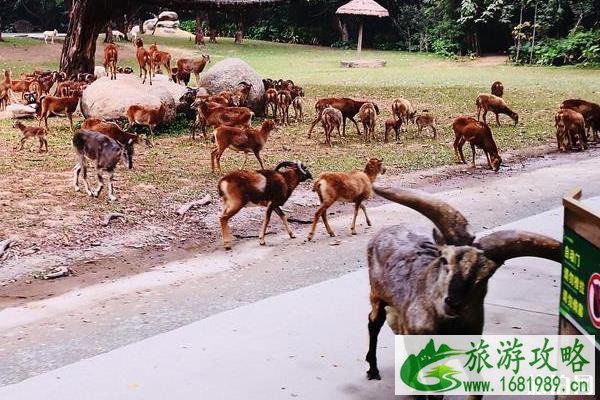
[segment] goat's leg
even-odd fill
[[[247,162],[248,157],[248,153],[246,152],[244,152],[244,160],[242,165],[240,169],[241,170],[243,170],[244,169]]]
[[[481,106],[478,105],[477,108],[477,120],[480,121],[481,113],[482,109]]]
[[[472,142],[470,145],[472,150],[472,167],[475,168],[475,146]]]
[[[495,115],[497,126],[500,126],[501,125],[499,119],[499,113],[495,113]]]
[[[482,117],[483,121],[483,122],[487,124],[487,116],[488,110],[484,110],[483,113]]]
[[[369,349],[365,359],[369,364],[369,369],[367,372],[367,379],[372,380],[382,380],[377,365],[377,358],[376,356],[378,335],[386,319],[385,304],[379,300],[371,293],[371,311],[368,317],[369,345]]]
[[[353,235],[357,235],[355,227],[358,211],[360,207],[360,203],[361,202],[357,201],[354,206],[354,212],[351,227],[351,234]]]
[[[261,169],[265,170],[264,165],[262,159],[261,159],[259,151],[255,151],[254,154],[258,161],[260,165]]]
[[[76,192],[80,191],[79,182],[79,175],[81,171],[81,166],[78,162],[78,164],[76,164],[74,168],[73,185]]]
[[[434,139],[437,139],[437,130],[435,125],[432,125],[431,127],[433,131]]]
[[[361,135],[360,131],[357,121],[353,118],[355,117],[350,117],[349,119],[353,122],[356,128],[357,134],[359,136]]]
[[[321,112],[318,112],[315,118],[312,122],[308,132],[308,138],[312,137],[311,136],[312,131],[315,125],[321,120],[322,116]],[[273,117],[276,119],[276,116]]]
[[[91,190],[90,191],[89,183],[87,179],[87,166],[84,158],[82,157],[81,156],[79,164],[81,167],[81,172],[84,184],[84,188],[86,193],[90,196],[93,196],[93,194]]]
[[[463,148],[466,141],[465,139],[461,137],[460,140],[460,142],[458,148],[460,156],[460,158],[463,164],[467,164],[465,157],[464,158]]]
[[[288,219],[287,217],[284,213],[279,206],[278,206],[274,208],[274,210],[281,219],[285,229],[288,234],[292,239],[296,237],[291,228],[289,225]]]
[[[108,198],[111,202],[116,200],[117,198],[114,194],[113,184],[114,172],[115,171],[109,171],[108,174]]]
[[[215,165],[218,166],[220,173],[220,159],[222,152],[221,152],[219,147],[216,147],[211,153],[211,169],[214,174],[215,170]]]
[[[455,138],[453,145],[455,151],[455,155],[458,163],[462,163],[459,150],[459,146],[461,145],[461,141],[462,137],[458,135],[456,135]]]
[[[27,137],[23,137],[20,141],[20,145],[16,148],[17,151],[21,151],[24,147],[24,145],[27,139]]]
[[[98,182],[98,186],[96,190],[91,193],[93,193],[93,197],[99,197],[104,185],[104,180],[102,175],[102,171],[100,168],[96,167],[97,176]]]
[[[489,154],[487,151],[484,151],[484,153],[486,157],[488,164],[489,168],[493,170],[493,168]]]
[[[316,226],[320,217],[326,214],[328,206],[330,205],[322,203],[315,213],[311,227],[311,228],[307,237],[307,241],[311,241],[314,236],[314,234],[316,230]],[[318,194],[320,198],[322,197],[320,193],[318,191]],[[329,229],[328,230],[326,225],[326,228],[329,234]],[[333,235],[330,233],[331,236],[335,236]]]
[[[194,72],[196,84],[196,87],[199,88],[200,86],[200,73],[198,72]]]
[[[266,243],[264,239],[270,220],[274,207],[273,207],[272,203],[269,203],[269,204],[266,211],[265,216],[263,223],[262,228],[259,234],[259,244],[261,245],[265,245]]]
[[[219,219],[221,228],[223,245],[226,250],[231,250],[232,239],[231,232],[229,227],[228,222],[235,214],[237,214],[242,207],[242,204],[238,202],[229,202],[225,207]]]
[[[366,208],[364,204],[363,205],[361,202],[360,207],[364,214],[366,221],[366,222],[368,226],[372,226],[371,222],[367,214]]]
[[[73,117],[72,113],[67,112],[67,117],[69,121],[70,127],[71,132],[74,132]]]

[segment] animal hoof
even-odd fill
[[[369,370],[368,372],[367,370],[367,379],[370,380],[381,380],[381,377],[379,371],[373,371]]]
[[[354,230],[350,232],[352,233],[350,234],[354,235],[357,235],[356,231]]]
[[[266,244],[267,243],[263,240],[259,240],[259,244],[262,246],[265,246]]]
[[[74,188],[75,192],[79,192],[82,190],[78,187],[76,187]]]
[[[108,197],[109,201],[112,202],[117,200],[117,197],[113,195],[112,195]]]
[[[296,235],[292,233],[292,234],[289,235],[291,239],[295,239],[296,237]]]
[[[329,233],[330,237],[335,237],[336,236],[335,233],[331,232]]]

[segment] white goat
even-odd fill
[[[48,38],[52,39],[51,40],[51,43],[54,44],[54,40],[57,36],[58,35],[58,31],[56,29],[52,31],[44,31],[43,34],[45,43],[48,44]]]

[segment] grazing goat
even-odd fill
[[[437,135],[436,120],[433,114],[431,114],[428,110],[424,110],[422,113],[418,114],[415,118],[415,123],[418,129],[419,136],[424,128],[431,128],[433,135],[434,139],[436,139]]]
[[[150,45],[148,50],[151,62],[151,74],[155,75],[156,71],[160,71],[163,66],[166,70],[167,76],[169,80],[172,80],[171,63],[171,55],[167,52],[163,51],[159,51],[155,43]]]
[[[114,122],[105,121],[97,118],[88,118],[81,124],[81,129],[98,132],[116,141],[123,146],[125,163],[129,170],[133,168],[134,145],[143,140],[149,148],[151,145],[145,135],[139,135],[133,134],[123,131],[119,125]]]
[[[354,118],[359,111],[361,106],[368,101],[358,101],[348,98],[324,98],[317,101],[315,105],[316,116],[309,129],[308,136],[310,138],[313,128],[321,119],[321,113],[324,108],[329,105],[341,111],[343,116],[342,123],[342,132],[345,137],[345,133],[346,119],[350,119],[354,124],[357,131],[357,135],[360,135],[360,130],[357,122]],[[379,108],[374,102],[373,104],[377,113],[379,113]]]
[[[487,124],[486,116],[489,110],[495,114],[497,125],[500,127],[499,114],[503,114],[508,115],[514,122],[515,127],[518,122],[519,118],[518,114],[510,109],[503,98],[495,96],[491,94],[483,93],[478,95],[476,100],[477,112],[477,120],[480,120],[480,115],[483,110],[483,122]]]
[[[265,92],[265,116],[268,117],[269,111],[270,108],[272,112],[272,116],[275,120],[277,117],[277,99],[278,93],[276,89],[272,87],[268,88]]]
[[[585,120],[587,130],[589,135],[590,129],[592,132],[593,140],[598,141],[600,140],[599,134],[600,130],[600,105],[580,99],[569,99],[562,102],[560,108],[563,109],[571,109],[582,114]]]
[[[177,65],[178,71],[190,73],[193,73],[195,78],[197,88],[200,87],[200,74],[204,69],[207,63],[210,63],[210,56],[206,54],[202,54],[200,58],[196,59],[182,58],[177,61]],[[176,83],[180,83],[179,79]]]
[[[391,106],[392,114],[393,118],[401,120],[403,124],[407,127],[409,121],[413,123],[416,115],[416,111],[409,100],[402,98],[398,98],[393,101]]]
[[[294,112],[294,119],[297,123],[298,121],[303,122],[304,118],[304,114],[303,112],[304,106],[304,102],[302,96],[298,96],[292,99],[292,105]]]
[[[191,76],[190,72],[183,70],[181,70],[177,67],[175,67],[171,69],[172,75],[171,77],[173,81],[174,81],[179,84],[182,84],[187,87],[189,84],[191,77]]]
[[[40,100],[40,114],[38,118],[41,126],[41,122],[43,119],[46,130],[48,130],[48,117],[52,114],[56,115],[65,114],[69,121],[71,132],[74,132],[73,121],[73,114],[77,108],[81,95],[81,90],[75,90],[71,96],[64,97],[44,96]]]
[[[116,196],[114,195],[112,182],[115,168],[124,153],[121,145],[114,140],[100,133],[86,130],[78,130],[73,137],[73,145],[78,158],[78,162],[74,169],[74,178],[73,182],[75,191],[80,191],[79,182],[79,175],[82,174],[85,190],[88,195],[92,197],[98,197],[104,185],[103,172],[108,173],[108,199],[112,201],[116,200]],[[86,158],[95,161],[95,165],[98,181],[98,186],[96,190],[91,191],[87,179],[87,173]]]
[[[205,101],[199,103],[198,112],[203,116],[206,121],[207,126],[211,126],[216,128],[220,126],[245,127],[251,127],[251,120],[254,114],[251,110],[245,107],[230,107],[220,106],[212,107]]]
[[[331,147],[332,147],[331,134],[335,128],[336,129],[339,137],[341,137],[340,130],[340,126],[342,125],[343,117],[342,112],[335,108],[330,106],[327,106],[322,110],[321,115],[321,120],[325,133],[325,143]]]
[[[29,91],[29,87],[33,81],[33,78],[28,79],[12,80],[10,79],[11,74],[10,70],[6,71],[5,72],[5,77],[8,72],[8,75],[10,84],[9,88],[12,92],[17,93],[21,93],[21,99],[24,99],[24,93],[28,91]]]
[[[433,238],[411,232],[402,225],[387,227],[375,234],[368,244],[367,252],[369,273],[371,310],[368,316],[369,347],[365,358],[369,365],[367,379],[381,379],[377,364],[377,339],[381,328],[386,321],[395,335],[481,335],[484,327],[484,302],[489,280],[503,263],[512,258],[528,256],[539,257],[561,262],[561,243],[551,238],[539,234],[512,230],[497,231],[476,240],[464,216],[448,204],[422,192],[407,190],[388,190],[374,186],[375,193],[393,202],[412,208],[432,221],[435,226]],[[476,395],[468,398],[481,400],[482,396]]]
[[[458,162],[466,163],[462,149],[466,141],[469,141],[472,151],[472,164],[475,168],[475,148],[478,147],[484,151],[486,158],[491,169],[497,172],[501,164],[502,160],[498,153],[498,150],[491,131],[490,127],[486,124],[467,116],[459,116],[454,121],[452,127],[455,134],[454,147],[455,152]]]
[[[313,191],[316,192],[321,203],[314,216],[311,228],[307,238],[308,241],[312,240],[319,220],[321,218],[329,235],[334,237],[335,233],[329,224],[327,218],[327,209],[337,201],[354,203],[354,213],[351,228],[351,234],[356,235],[355,226],[359,208],[363,211],[368,226],[372,226],[369,219],[363,202],[372,197],[372,185],[379,174],[385,173],[385,169],[383,165],[383,161],[372,157],[366,164],[364,171],[353,171],[348,173],[336,172],[329,172],[323,173],[318,177],[313,186]]]
[[[498,97],[502,97],[504,92],[504,88],[503,84],[499,81],[496,81],[492,84],[491,89],[491,94]]]
[[[127,110],[126,114],[129,125],[129,129],[132,129],[135,124],[148,127],[150,132],[150,143],[153,143],[154,133],[154,129],[162,122],[166,112],[165,106],[161,103],[158,109],[153,109],[138,105],[131,105]]]
[[[144,84],[148,75],[149,75],[149,84],[152,85],[152,70],[148,71],[151,67],[151,63],[150,56],[147,50],[143,46],[143,41],[140,37],[135,40],[136,50],[136,58],[140,69],[139,76],[141,79],[143,70],[143,77],[142,84]]]
[[[403,121],[400,119],[391,118],[391,119],[386,120],[385,125],[384,142],[387,143],[388,141],[388,134],[393,130],[395,134],[395,139],[397,143],[399,140],[399,136]]]
[[[47,132],[46,129],[39,127],[26,126],[19,121],[15,121],[12,128],[19,129],[22,133],[23,137],[21,138],[19,146],[16,151],[22,150],[27,139],[32,138],[38,138],[39,143],[39,147],[38,151],[40,152],[48,151],[48,143],[46,139]]]
[[[112,34],[114,38],[118,41],[120,41],[125,40],[126,36],[124,33],[117,30],[112,30]]]
[[[248,153],[252,152],[259,162],[261,169],[264,169],[264,165],[260,156],[260,152],[266,143],[271,132],[277,129],[273,120],[268,119],[263,121],[261,127],[257,129],[250,127],[239,128],[235,127],[222,126],[216,129],[213,134],[215,141],[216,147],[211,153],[211,168],[214,173],[216,167],[220,173],[221,169],[220,159],[223,153],[227,148],[244,153],[244,161],[240,169],[244,169],[248,158]]]
[[[586,132],[585,131],[585,121],[583,115],[580,113],[571,109],[565,108],[558,111],[555,117],[555,124],[558,149],[561,150],[570,151],[576,144],[580,151],[582,151],[588,148]]]
[[[57,36],[58,36],[58,32],[55,28],[53,31],[44,31],[43,34],[45,44],[48,44],[48,38],[52,39],[51,40],[51,43],[54,44],[54,41]]]
[[[289,91],[285,90],[280,90],[277,95],[277,115],[280,117],[279,121],[284,125],[289,124],[289,110],[291,103],[292,99]]]
[[[117,70],[118,55],[118,51],[117,46],[113,43],[109,43],[104,49],[104,67],[111,80],[116,80]]]
[[[261,205],[267,207],[264,221],[259,234],[259,244],[266,245],[264,238],[273,210],[280,217],[290,238],[296,238],[289,225],[286,216],[281,208],[291,195],[299,183],[312,179],[312,175],[300,161],[291,162],[285,161],[278,164],[274,170],[244,171],[246,170],[232,172],[221,178],[218,183],[218,192],[224,204],[223,212],[220,217],[220,223],[224,247],[227,251],[232,247],[232,238],[228,221],[249,203]]]
[[[362,105],[359,110],[359,119],[363,125],[364,137],[364,142],[370,142],[371,138],[375,139],[375,135],[376,117],[377,113],[373,104],[368,102]]]

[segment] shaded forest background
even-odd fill
[[[580,64],[587,65],[600,65],[600,0],[378,0],[380,4],[389,10],[390,17],[381,19],[365,19],[366,46],[377,49],[431,52],[450,57],[489,54],[507,54],[513,62],[552,65]],[[268,6],[252,7],[234,12],[215,9],[200,11],[173,9],[179,14],[183,29],[195,32],[199,20],[206,32],[213,27],[223,36],[231,36],[242,26],[247,38],[289,43],[308,44],[348,48],[355,46],[356,24],[351,18],[338,18],[334,11],[347,0],[293,0]],[[0,6],[3,11],[0,20],[1,32],[56,29],[63,32],[67,29],[70,0],[0,0]],[[143,7],[134,14],[112,21],[113,28],[125,31],[131,26],[156,15],[165,8]]]

